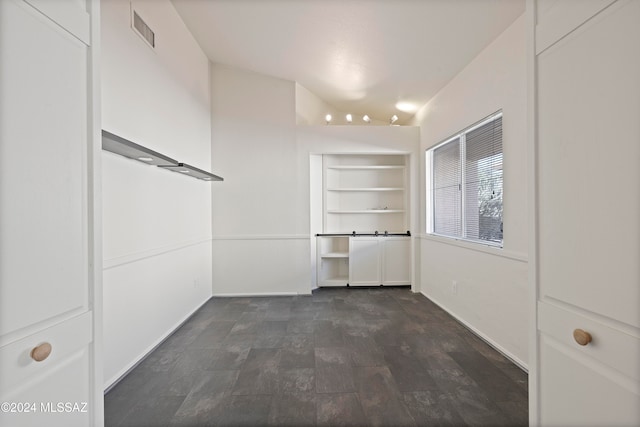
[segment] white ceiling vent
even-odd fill
[[[147,24],[141,18],[136,11],[132,10],[132,24],[134,31],[138,33],[147,43],[150,47],[155,48],[155,34]]]

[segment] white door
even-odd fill
[[[93,178],[96,174],[96,159],[97,110],[93,109],[98,86],[92,67],[96,55],[89,42],[97,40],[98,3],[78,0],[1,0],[0,5],[0,376],[0,426],[86,426],[102,424],[102,397],[101,368],[97,360],[99,331],[96,325],[101,310],[93,303],[99,300],[99,224],[95,219],[98,184]]]
[[[547,0],[528,3],[528,12],[535,43],[533,56],[536,76],[531,88],[536,100],[535,137],[536,234],[537,238],[533,276],[537,288],[536,307],[537,324],[532,355],[531,419],[533,423],[548,426],[640,426],[640,23],[640,0],[591,0],[587,1]]]
[[[380,260],[379,237],[351,237],[349,240],[349,286],[373,286],[381,284]]]
[[[381,264],[382,268],[381,272],[383,285],[407,285],[411,284],[411,258],[410,237],[383,237],[380,242],[382,250],[381,256],[382,260]]]

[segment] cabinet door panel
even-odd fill
[[[353,286],[362,285],[381,285],[380,268],[380,261],[379,238],[373,237],[354,237],[350,239],[349,264],[349,284]]]
[[[0,415],[0,426],[79,426],[102,425],[102,382],[96,379],[100,368],[93,341],[93,314],[89,302],[89,290],[93,288],[95,300],[99,300],[99,287],[94,287],[94,276],[90,271],[90,251],[95,267],[99,242],[93,241],[100,228],[99,222],[90,230],[89,211],[90,200],[89,185],[99,188],[99,176],[89,177],[89,151],[96,117],[91,110],[94,102],[98,103],[95,78],[92,70],[98,53],[92,51],[88,42],[100,32],[90,26],[100,21],[97,16],[89,15],[88,10],[97,13],[99,6],[97,1],[68,0],[55,2],[42,0],[1,0],[0,6],[0,210],[0,402],[6,402]],[[31,351],[45,343],[51,344],[51,353],[38,363],[31,356]]]
[[[9,402],[18,405],[30,404],[30,412],[17,412],[20,407],[16,406],[16,412],[10,412],[0,413],[0,425],[5,426],[35,427],[48,426],[83,427],[92,425],[91,420],[95,408],[90,401],[89,381],[86,376],[77,374],[81,372],[87,372],[90,368],[90,353],[87,346],[67,355],[61,362],[48,365],[46,374],[32,377],[25,382],[24,386],[13,392],[9,399],[3,397],[3,402]]]
[[[616,0],[581,0],[577,1],[557,0],[538,1],[536,24],[536,53],[538,54],[582,24],[603,9]]]
[[[0,304],[0,336],[70,311],[87,309],[88,291],[86,153],[87,129],[87,46],[47,18],[24,3],[11,0],[0,2],[0,61],[2,68],[0,75],[0,203],[2,210],[0,221],[0,281],[2,285]]]
[[[637,382],[640,388],[640,336],[631,329],[621,330],[608,322],[604,323],[584,313],[580,310],[572,310],[545,302],[539,302],[538,307],[539,326],[540,333],[549,337],[580,354],[585,355],[604,366],[624,372],[627,378]],[[576,343],[573,335],[574,329],[581,329],[587,331],[592,337],[592,342],[585,346],[581,346]]]
[[[640,194],[637,187],[640,180],[640,145],[638,141],[640,133],[640,55],[640,1],[621,1],[613,5],[538,57],[538,141],[539,163],[538,169],[539,203],[539,233],[540,297],[551,297],[640,328],[640,314],[638,310],[640,274],[638,263],[640,256]]]
[[[2,389],[0,393],[0,401],[14,403],[18,405],[30,404],[29,412],[23,412],[19,406],[15,407],[16,412],[0,412],[0,426],[41,426],[46,425],[85,426],[90,425],[89,416],[95,409],[89,402],[89,383],[90,355],[89,344],[92,339],[90,313],[85,313],[33,334],[0,348],[0,373],[2,380]],[[44,360],[38,363],[30,357],[31,349],[43,343],[50,343],[52,353]]]
[[[539,421],[541,425],[556,426],[637,426],[640,419],[640,399],[636,383],[629,384],[620,374],[603,366],[599,363],[574,351],[544,334],[540,341],[540,358],[545,367],[540,373],[540,403],[543,410]]]
[[[382,238],[381,244],[382,246],[382,283],[386,285],[407,285],[411,283],[411,256],[410,239],[406,238]]]
[[[86,348],[92,339],[91,328],[92,323],[91,314],[87,312],[27,336],[0,348],[0,378],[2,378],[1,401],[15,400],[22,392],[24,385],[32,382],[34,378],[48,376],[60,366],[66,365],[68,360],[73,358],[79,352],[86,352]],[[30,355],[32,349],[43,343],[49,343],[51,347],[51,352],[47,358],[40,362],[34,361]],[[64,393],[59,392],[49,397],[68,398]],[[77,378],[83,376],[76,374]]]
[[[536,265],[530,266],[538,281],[536,348],[536,379],[531,383],[538,387],[531,396],[536,406],[531,413],[536,424],[571,426],[640,426],[640,314],[638,310],[640,274],[638,263],[640,256],[640,194],[639,190],[640,132],[640,55],[640,2],[633,0],[591,0],[587,2],[558,1],[542,10],[542,22],[535,30],[539,49],[536,58],[536,130],[537,232]],[[594,339],[583,347],[573,341],[573,329],[585,329]]]

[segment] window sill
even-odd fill
[[[431,234],[420,234],[416,237],[423,240],[427,240],[471,250],[505,258],[521,262],[528,262],[528,258],[527,254],[506,250],[498,246],[488,245],[489,244],[476,243],[465,240]]]

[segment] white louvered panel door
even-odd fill
[[[82,0],[1,0],[0,5],[0,323],[0,400],[3,404],[0,420],[1,426],[86,426],[102,424],[102,396],[97,378],[94,319],[96,232],[97,225],[93,218],[94,128],[96,123],[93,106],[96,99],[91,42],[96,33],[91,14],[99,8],[98,2],[88,3]]]

